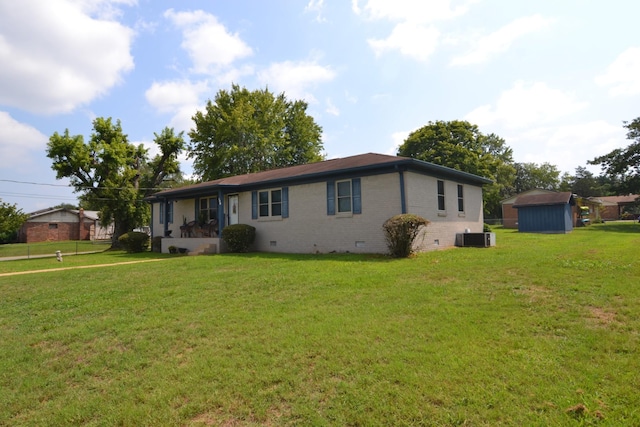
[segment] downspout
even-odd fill
[[[405,182],[404,178],[404,174],[402,170],[400,170],[399,173],[400,194],[401,200],[401,211],[402,215],[407,213],[406,203]]]

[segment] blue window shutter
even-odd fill
[[[362,214],[361,191],[361,182],[360,178],[353,178],[352,181],[352,187],[353,209],[353,214]]]
[[[328,181],[327,184],[327,215],[335,215],[335,182],[333,181]]]
[[[288,195],[288,187],[283,187],[281,190],[281,217],[284,218],[288,218],[289,216]]]
[[[258,218],[258,202],[257,191],[252,191],[251,195],[252,211],[252,219],[254,219],[254,220]]]

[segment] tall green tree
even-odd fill
[[[15,240],[18,231],[24,222],[28,219],[29,215],[22,212],[22,210],[17,208],[17,205],[13,205],[0,201],[0,243],[9,243]]]
[[[508,147],[503,139],[494,134],[484,135],[477,126],[465,121],[431,121],[425,126],[411,133],[398,150],[398,155],[415,158],[492,179],[495,183],[484,186],[483,193],[485,218],[498,218],[501,214],[500,201],[509,195],[515,178],[515,172],[512,149]]]
[[[237,85],[232,85],[231,91],[220,90],[213,101],[208,101],[204,112],[198,111],[193,117],[195,128],[189,132],[190,142],[188,148],[188,157],[194,159],[193,166],[194,172],[204,180],[211,180],[223,177],[319,161],[324,159],[321,153],[323,147],[321,139],[322,129],[306,112],[307,104],[301,100],[291,101],[287,100],[284,94],[275,95],[267,89],[250,91]]]
[[[577,167],[575,170],[575,175],[572,175],[565,173],[562,178],[562,182],[560,186],[560,191],[570,191],[582,197],[592,197],[612,195],[612,189],[616,185],[605,175],[596,176],[585,167]]]
[[[93,121],[93,132],[86,144],[82,135],[71,136],[68,129],[62,134],[55,132],[50,138],[47,148],[47,155],[53,162],[52,167],[58,178],[69,178],[83,205],[100,212],[102,224],[114,224],[114,233],[111,246],[119,246],[118,237],[134,228],[148,223],[150,215],[148,204],[142,199],[162,187],[167,176],[180,173],[177,157],[184,148],[185,144],[182,133],[176,135],[173,129],[167,127],[159,134],[155,134],[154,141],[159,148],[160,154],[149,160],[148,151],[144,146],[131,144],[123,131],[119,120],[114,123],[111,118],[98,118]]]
[[[616,192],[619,194],[640,194],[640,116],[629,122],[623,122],[623,127],[627,129],[627,139],[633,142],[625,148],[618,148],[605,155],[601,156],[589,161],[589,164],[596,165],[600,165],[604,174],[609,177],[611,181],[617,184]]]
[[[560,183],[560,172],[556,166],[546,162],[539,165],[535,163],[515,163],[516,174],[514,184],[514,194],[516,194],[533,189],[558,190]]]

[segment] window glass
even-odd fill
[[[280,216],[281,214],[282,200],[281,195],[282,197],[281,190],[272,190],[271,193],[271,215],[274,216]]]
[[[463,187],[462,185],[458,185],[457,187],[458,193],[458,211],[460,212],[464,212],[464,200]]]
[[[218,200],[216,196],[211,198],[206,198],[200,199],[199,206],[199,214],[197,219],[200,223],[204,223],[208,222],[213,219],[217,219]]]
[[[352,208],[351,187],[351,181],[342,181],[337,183],[338,207],[338,212],[351,212]]]
[[[269,192],[267,191],[263,191],[259,192],[259,216],[262,217],[268,217],[269,215]]]
[[[437,181],[438,201],[438,210],[443,211],[445,210],[445,196],[444,185],[444,181],[440,180]]]

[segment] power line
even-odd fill
[[[12,180],[6,179],[0,179],[0,182],[4,182],[20,184],[36,185],[41,186],[61,187],[72,188],[76,187],[72,185],[41,183],[33,182]],[[93,190],[98,189],[119,190],[123,190],[131,188],[129,187],[102,187],[99,186],[95,187],[79,187],[80,190]],[[154,187],[139,187],[138,190],[161,190],[164,188]]]

